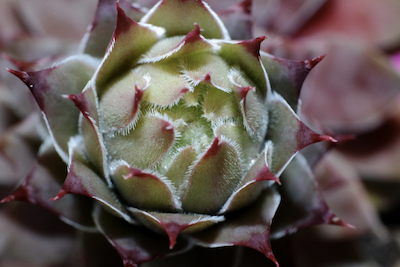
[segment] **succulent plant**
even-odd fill
[[[301,85],[307,74],[323,57],[304,61],[288,61],[259,51],[264,37],[250,39],[247,30],[228,31],[219,17],[205,2],[194,0],[162,0],[144,14],[144,9],[123,0],[117,2],[104,0],[99,2],[94,23],[83,41],[81,53],[59,62],[53,67],[38,71],[8,70],[23,81],[31,91],[44,115],[50,135],[39,151],[38,162],[21,186],[3,201],[24,200],[47,208],[59,215],[61,219],[83,231],[100,231],[117,250],[126,266],[136,266],[155,259],[185,252],[195,245],[207,247],[243,246],[257,250],[279,266],[270,246],[271,237],[278,238],[305,226],[322,223],[345,225],[327,206],[320,195],[306,160],[297,152],[308,145],[322,141],[336,141],[331,137],[317,134],[300,121],[296,113]],[[251,2],[245,1],[235,7],[241,15],[238,20],[245,20]],[[230,40],[231,31],[239,40]],[[231,12],[221,18],[227,20]]]

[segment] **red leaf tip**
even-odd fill
[[[66,195],[68,193],[63,189],[61,189],[58,194],[54,197],[49,200],[54,201],[56,201],[60,199]]]
[[[313,68],[320,62],[325,58],[326,54],[324,54],[320,56],[312,59],[310,60],[306,60],[304,61],[305,65],[305,67],[309,70],[311,70]]]
[[[245,40],[240,43],[241,45],[245,46],[248,52],[256,57],[259,57],[260,53],[260,47],[262,42],[268,38],[265,36],[261,36],[251,40]]]
[[[20,71],[7,68],[6,68],[8,72],[9,72],[17,77],[31,88],[32,87],[34,86],[32,85],[28,84],[28,83],[30,79],[30,77],[28,73],[24,71]]]

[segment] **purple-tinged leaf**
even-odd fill
[[[272,153],[272,146],[271,142],[268,142],[263,152],[260,156],[251,167],[238,187],[238,188],[231,196],[227,201],[219,212],[219,214],[224,214],[244,207],[254,201],[259,197],[261,193],[266,187],[272,185],[271,181],[281,184],[276,176],[272,174],[268,166],[268,160]]]
[[[267,139],[272,141],[273,145],[273,151],[271,167],[271,171],[278,177],[280,176],[284,168],[297,153],[301,149],[309,145],[317,142],[326,141],[336,142],[336,140],[329,136],[321,135],[317,134],[300,121],[297,116],[287,103],[281,96],[274,92],[271,96],[268,103],[269,113],[269,122],[267,134]]]
[[[261,61],[268,75],[272,90],[278,93],[286,100],[293,110],[297,112],[297,107],[300,94],[303,83],[308,74],[325,56],[321,56],[311,60],[299,61],[289,60],[277,57],[261,51]]]
[[[70,196],[70,194],[82,195],[93,199],[97,201],[114,213],[125,219],[129,222],[134,223],[124,208],[110,188],[107,185],[104,179],[97,174],[92,168],[92,165],[86,159],[84,144],[83,144],[82,139],[72,138],[70,142],[70,161],[68,169],[68,174],[61,189],[53,200],[58,200]]]
[[[270,86],[267,75],[263,66],[260,59],[260,46],[261,42],[267,38],[265,37],[259,37],[251,40],[247,40],[231,42],[220,41],[216,43],[222,47],[219,51],[219,55],[230,65],[234,67],[239,67],[240,70],[246,75],[248,79],[255,84],[251,84],[256,87],[256,91],[264,98],[270,90]]]
[[[245,0],[218,13],[219,16],[226,27],[230,35],[233,40],[243,40],[252,39],[252,31],[253,23],[251,14],[252,0]]]
[[[67,98],[71,99],[80,111],[82,115],[82,118],[80,128],[80,132],[84,142],[86,148],[85,153],[87,156],[89,161],[92,163],[103,178],[108,179],[107,151],[106,151],[102,135],[99,131],[98,124],[99,126],[99,118],[97,100],[97,95],[90,83],[82,93],[74,95],[67,96]]]
[[[150,113],[141,117],[134,129],[130,131],[127,135],[117,134],[111,137],[107,137],[106,144],[107,148],[112,159],[117,160],[124,160],[131,166],[142,169],[152,168],[169,150],[172,146],[177,135],[172,122],[164,116],[158,113]]]
[[[222,206],[230,196],[239,183],[242,176],[241,164],[238,149],[227,140],[221,137],[215,137],[211,145],[207,150],[195,163],[191,168],[187,184],[184,188],[180,188],[182,191],[182,206],[184,210],[189,212],[209,214],[216,213]]]
[[[118,12],[117,23],[112,39],[100,68],[95,75],[96,89],[101,100],[104,91],[108,90],[109,85],[136,65],[138,58],[153,46],[163,34],[163,30],[164,29],[148,25],[140,24],[127,17],[124,11],[118,6],[117,8]]]
[[[13,74],[20,78],[29,88],[32,92],[41,110],[44,112],[50,132],[54,139],[57,151],[65,162],[68,162],[68,142],[71,136],[78,134],[78,129],[79,111],[74,106],[72,102],[63,98],[63,95],[76,94],[80,93],[84,88],[86,84],[94,73],[98,63],[94,58],[86,55],[81,55],[66,59],[55,67],[35,72],[27,72],[8,70]]]
[[[74,195],[69,195],[59,201],[51,201],[51,198],[55,196],[59,190],[66,175],[66,165],[60,158],[52,147],[42,147],[36,166],[35,164],[30,173],[22,184],[10,195],[1,201],[6,202],[13,200],[24,201],[41,206],[55,213],[65,222],[77,228],[88,231],[95,231],[93,223],[90,214],[94,203],[89,199]]]
[[[179,241],[173,250],[169,249],[169,242],[167,237],[154,233],[147,229],[146,228],[132,225],[118,218],[99,208],[94,211],[94,217],[96,225],[114,247],[120,255],[123,261],[125,267],[137,267],[141,264],[148,261],[161,258],[168,255],[183,252],[191,246],[187,240],[181,239]]]
[[[97,8],[94,19],[88,31],[83,39],[81,44],[83,53],[91,55],[95,57],[102,58],[105,53],[114,31],[117,19],[116,0],[99,0]]]
[[[329,208],[323,199],[311,170],[302,155],[298,154],[290,163],[282,174],[281,179],[282,184],[279,190],[282,197],[282,202],[276,214],[273,222],[271,234],[274,238],[278,238],[289,233],[293,233],[298,229],[304,227],[319,224],[331,224],[352,227],[341,221]]]
[[[170,213],[148,212],[133,208],[129,208],[129,209],[135,217],[138,220],[151,229],[162,234],[167,234],[169,238],[170,244],[169,246],[172,250],[176,244],[177,240],[179,234],[190,233],[200,231],[209,227],[224,220],[224,216],[213,216],[197,214]]]
[[[162,0],[157,4],[142,18],[141,22],[147,23],[165,28],[167,37],[182,35],[185,35],[191,31],[194,24],[197,23],[202,30],[203,30],[202,35],[209,39],[224,39],[229,40],[230,38],[226,29],[219,17],[211,10],[207,4],[201,1]],[[177,21],[177,14],[181,15]]]
[[[180,209],[180,203],[176,195],[176,190],[169,180],[155,173],[146,172],[128,165],[122,162],[115,162],[116,166],[112,166],[112,177],[116,188],[124,200],[129,204],[140,209],[167,212],[174,212]]]
[[[273,218],[280,201],[280,196],[276,191],[270,188],[262,192],[262,194],[256,202],[249,206],[235,213],[230,214],[225,221],[211,228],[201,232],[192,234],[190,235],[201,245],[211,247],[238,246],[245,246],[256,250],[262,253],[271,260],[278,266],[279,265],[272,252],[270,241],[270,229],[272,218]]]
[[[95,57],[99,58],[103,57],[106,51],[113,34],[117,21],[117,15],[116,0],[100,0],[97,7],[93,21],[82,41],[81,45],[81,49],[82,53],[88,54]],[[133,18],[135,20],[139,20],[145,13],[143,9],[136,5],[134,5],[127,0],[119,0],[118,2],[120,7],[126,11],[129,17]]]

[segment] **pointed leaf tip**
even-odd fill
[[[311,70],[313,68],[320,62],[325,58],[326,54],[324,54],[318,57],[316,57],[310,60],[306,60],[304,61],[306,69]]]
[[[28,83],[30,79],[30,77],[28,73],[24,71],[20,71],[7,68],[6,69],[6,70],[17,77],[26,84],[29,86],[27,87],[31,87],[31,85],[28,85]]]
[[[117,38],[121,34],[128,32],[130,28],[133,24],[136,24],[136,22],[129,18],[126,14],[124,10],[120,7],[119,2],[116,3],[117,7],[117,24],[116,29],[114,33],[114,37]]]
[[[245,40],[240,43],[241,44],[246,47],[247,51],[251,54],[256,57],[259,57],[260,55],[260,46],[263,41],[267,39],[267,37],[266,36],[262,36],[251,40]]]
[[[54,197],[49,200],[51,201],[56,201],[64,197],[67,193],[64,189],[61,189],[58,194]]]

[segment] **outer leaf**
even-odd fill
[[[282,202],[274,219],[272,230],[272,236],[275,238],[294,232],[299,228],[319,224],[332,224],[350,227],[341,221],[329,208],[323,199],[318,189],[312,172],[309,168],[305,159],[299,153],[287,167],[281,177],[282,185],[279,189],[282,198]],[[289,210],[292,212],[287,212]]]
[[[29,88],[32,92],[39,106],[44,113],[47,121],[50,133],[54,136],[56,148],[62,158],[66,163],[68,160],[68,142],[70,137],[78,134],[78,127],[79,111],[73,108],[73,103],[63,98],[62,95],[76,94],[81,92],[93,74],[98,63],[94,58],[86,55],[82,55],[69,58],[52,68],[36,72],[24,72],[8,70],[21,79]]]
[[[62,220],[71,225],[82,230],[89,231],[95,231],[91,217],[89,215],[91,212],[93,202],[88,199],[75,195],[69,195],[59,201],[51,201],[50,199],[56,195],[60,188],[66,174],[66,164],[59,158],[52,146],[42,147],[42,149],[37,164],[33,167],[31,172],[17,190],[9,196],[1,201],[4,202],[15,200],[24,201],[41,206],[57,214]]]
[[[104,91],[107,90],[110,83],[131,69],[136,64],[139,57],[143,54],[153,45],[158,41],[159,37],[163,35],[164,31],[162,28],[137,23],[126,16],[125,12],[118,6],[118,14],[117,25],[113,37],[103,61],[95,76],[96,86],[97,91],[101,100]]]
[[[163,0],[157,4],[142,18],[141,22],[147,23],[165,28],[167,36],[185,35],[191,31],[193,25],[197,23],[202,30],[203,28],[203,36],[209,39],[230,39],[228,32],[216,14],[211,10],[207,4],[202,1],[184,0],[185,1],[177,0]],[[179,21],[175,18],[177,14],[181,14]]]
[[[141,209],[168,212],[173,212],[180,208],[180,203],[176,196],[175,188],[170,182],[170,181],[156,174],[139,170],[139,169],[131,167],[125,163],[123,163],[113,168],[113,180],[115,185],[122,197],[128,204]]]
[[[250,40],[230,42],[216,42],[222,47],[219,51],[219,55],[226,60],[226,62],[232,66],[239,67],[242,72],[246,74],[247,78],[254,83],[258,92],[264,99],[270,90],[270,86],[267,75],[263,66],[260,59],[260,43],[266,39],[266,37],[259,37],[254,39]]]
[[[224,220],[224,216],[213,216],[197,214],[170,213],[148,212],[140,210],[133,208],[128,209],[133,213],[135,217],[145,225],[157,232],[168,235],[170,242],[170,250],[174,247],[177,241],[178,235],[181,233],[190,233],[199,231],[209,227],[214,224],[218,223]]]
[[[84,148],[82,140],[78,138],[73,138],[70,142],[70,160],[68,174],[62,188],[54,199],[57,200],[66,196],[66,194],[73,194],[82,195],[94,199],[116,214],[128,221],[134,223],[132,219],[127,214],[125,209],[105,182],[92,168],[91,164],[85,159]]]
[[[104,144],[102,135],[99,130],[99,116],[98,111],[97,96],[95,92],[91,83],[89,83],[85,90],[80,94],[66,96],[72,100],[80,111],[82,115],[80,126],[80,132],[84,142],[86,150],[86,154],[91,162],[93,163],[97,170],[102,176],[104,178],[109,182],[108,177],[107,152]]]
[[[136,267],[145,262],[171,254],[178,253],[190,247],[190,244],[185,240],[180,240],[173,250],[169,250],[168,239],[152,232],[142,227],[131,225],[99,208],[94,211],[95,222],[99,230],[103,233],[118,252],[123,260],[125,267]]]
[[[82,52],[99,58],[103,57],[105,53],[112,35],[115,28],[116,23],[117,19],[117,13],[115,0],[99,0],[93,23],[92,24],[89,29],[82,41]]]
[[[192,236],[199,244],[210,247],[235,246],[243,246],[252,248],[262,253],[276,264],[276,266],[279,266],[272,252],[270,244],[270,227],[272,219],[279,204],[280,198],[279,194],[274,189],[267,189],[257,201],[247,208],[228,217],[225,222],[221,223],[210,229],[197,234],[192,234]]]
[[[336,142],[336,140],[331,137],[317,134],[310,129],[303,123],[299,119],[284,99],[276,93],[273,94],[269,102],[269,110],[270,122],[268,126],[267,139],[271,140],[274,146],[274,150],[272,158],[271,171],[278,177],[286,166],[299,150],[311,144],[322,141],[329,141]]]
[[[299,61],[294,61],[276,57],[267,53],[261,51],[261,61],[268,75],[272,90],[280,94],[288,103],[294,111],[297,111],[297,107],[301,89],[304,81],[311,69],[315,67],[325,56],[321,56],[311,60]]]
[[[83,53],[91,55],[95,57],[102,58],[106,51],[113,34],[117,21],[117,15],[116,0],[99,0],[97,8],[95,15],[94,20],[91,25],[83,39],[81,44],[81,48]],[[129,15],[132,18],[136,20],[142,17],[144,13],[140,7],[135,6],[130,2],[126,0],[119,0],[118,3]]]

